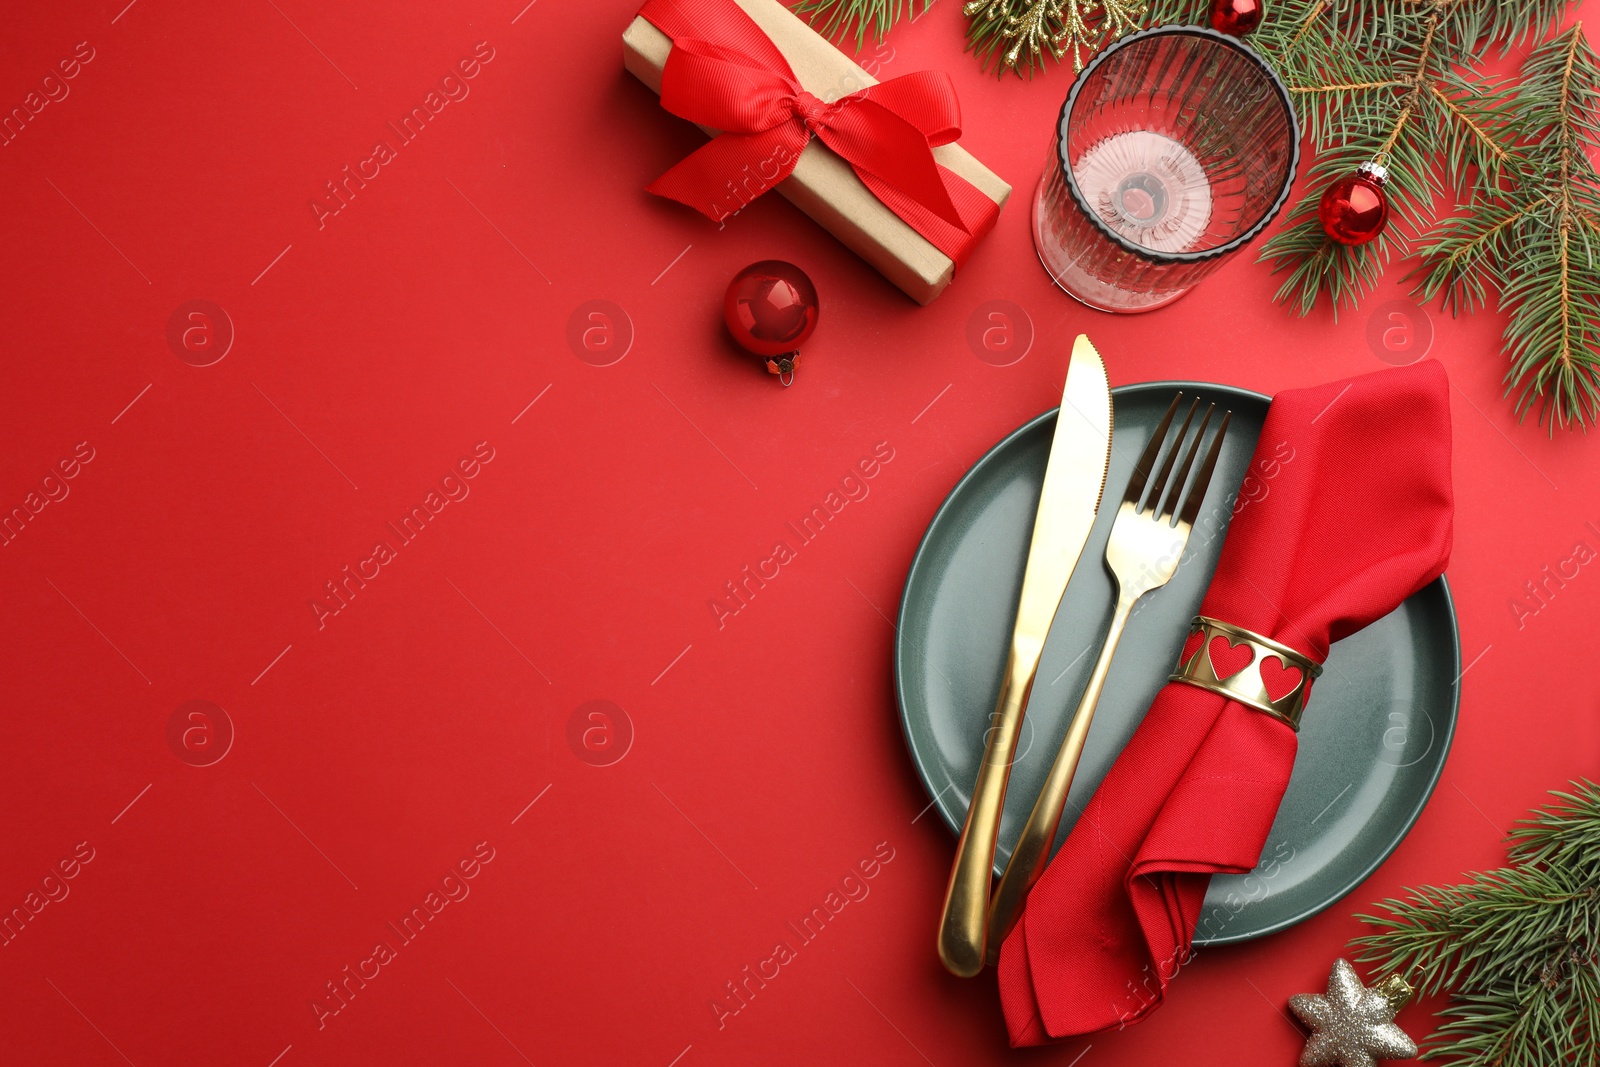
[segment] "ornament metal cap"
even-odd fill
[[[1394,973],[1372,987],[1383,996],[1393,1009],[1397,1013],[1410,1002],[1414,995],[1414,989],[1400,973]]]
[[[781,383],[786,388],[792,384],[794,373],[800,363],[800,352],[798,350],[765,359],[765,365],[769,373],[778,375]]]
[[[1357,168],[1357,172],[1369,178],[1373,181],[1381,185],[1386,183],[1388,178],[1388,169],[1382,164],[1375,160],[1363,163]]]

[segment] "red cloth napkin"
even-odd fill
[[[1210,875],[1253,870],[1287,785],[1298,745],[1292,728],[1267,714],[1188,684],[1173,682],[1162,690],[1032,892],[1022,919],[1004,943],[999,964],[1000,992],[1014,1048],[1124,1025],[1158,1007],[1169,981],[1188,956]],[[1330,643],[1366,627],[1441,574],[1451,552],[1453,511],[1447,378],[1439,362],[1427,361],[1313,388],[1284,391],[1273,400],[1250,468],[1266,492],[1242,496],[1200,613],[1260,633],[1324,663]],[[1314,696],[1305,714],[1317,715]]]

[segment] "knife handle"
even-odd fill
[[[1106,639],[1055,760],[1013,850],[995,893],[987,924],[987,962],[997,962],[1002,943],[1021,915],[1027,896],[1046,868],[1064,807],[1118,643],[1137,597],[1120,593]]]
[[[947,889],[938,941],[939,955],[946,969],[959,976],[972,977],[979,973],[984,965],[986,920],[996,840],[1008,780],[1025,707],[1037,668],[1038,654],[1022,658],[1014,645],[1009,655],[999,697],[988,728],[984,754],[959,842]]]

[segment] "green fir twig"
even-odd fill
[[[1597,147],[1597,114],[1600,103],[1600,63],[1578,25],[1537,47],[1523,64],[1522,77],[1512,94],[1516,115],[1505,127],[1514,138],[1515,168],[1509,178],[1494,181],[1461,212],[1437,225],[1413,275],[1418,293],[1425,298],[1440,297],[1451,310],[1484,307],[1491,286],[1500,293],[1500,305],[1511,313],[1504,337],[1510,362],[1507,389],[1516,393],[1518,414],[1534,410],[1552,426],[1584,425],[1600,411],[1600,267],[1596,237],[1600,235],[1600,181],[1587,153]]]
[[[853,29],[857,52],[863,47],[869,34],[880,41],[900,19],[913,16],[926,9],[935,0],[799,0],[790,6],[796,14],[808,20],[817,32],[828,39],[836,41],[846,38]]]
[[[1416,259],[1409,277],[1419,300],[1439,299],[1453,314],[1496,305],[1510,315],[1502,339],[1509,366],[1505,381],[1520,416],[1533,412],[1551,428],[1583,427],[1600,416],[1600,183],[1588,154],[1600,144],[1600,64],[1578,25],[1551,37],[1570,0],[1398,0],[1274,0],[1250,43],[1280,70],[1309,141],[1309,188],[1261,254],[1284,278],[1275,297],[1303,316],[1326,298],[1335,313],[1356,306],[1396,259]],[[1392,222],[1375,242],[1353,247],[1339,245],[1323,233],[1315,211],[1323,190],[1369,160],[1386,166]],[[1518,77],[1494,78],[1479,72],[1484,58],[1535,41]],[[1205,17],[1200,0],[1154,0],[1150,21],[1192,22]]]
[[[1450,993],[1450,1001],[1440,1014],[1443,1022],[1424,1043],[1423,1058],[1441,1059],[1454,1067],[1596,1067],[1600,1062],[1600,787],[1582,780],[1570,792],[1554,791],[1555,803],[1511,831],[1510,867],[1471,875],[1466,884],[1409,890],[1404,897],[1382,901],[1386,916],[1359,916],[1376,931],[1351,942],[1374,974],[1401,973],[1422,994]]]

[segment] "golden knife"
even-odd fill
[[[947,969],[963,978],[978,974],[984,965],[989,889],[1001,812],[1020,726],[1050,625],[1094,521],[1108,472],[1112,429],[1112,409],[1108,379],[1101,357],[1084,334],[1075,340],[1039,499],[1009,653],[996,707],[991,717],[983,756],[949,881],[938,940],[939,956]]]

